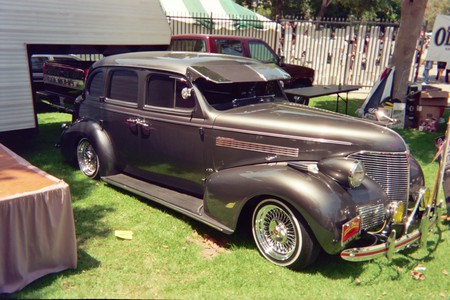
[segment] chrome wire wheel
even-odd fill
[[[275,199],[266,199],[258,204],[253,212],[252,223],[252,231],[255,242],[261,255],[274,264],[294,269],[301,269],[307,266],[315,260],[319,251],[316,243],[297,216],[287,205],[280,201]]]
[[[97,177],[99,170],[99,159],[97,154],[95,150],[89,140],[83,137],[78,144],[77,149],[77,159],[79,167],[82,173],[88,177],[93,178]]]
[[[254,213],[253,218],[253,234],[257,245],[262,255],[274,263],[282,265],[287,264],[298,257],[300,253],[298,250],[301,246],[301,233],[299,229],[299,225],[297,220],[289,208],[277,200],[266,200],[259,204]]]

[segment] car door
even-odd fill
[[[199,195],[203,193],[203,179],[205,175],[203,130],[204,120],[202,116],[198,114],[195,96],[182,97],[182,91],[189,91],[190,86],[184,78],[172,74],[157,72],[149,72],[146,79],[145,94],[145,101],[141,117],[139,151],[140,162],[138,175],[152,181],[195,194]]]
[[[99,102],[101,107],[100,114],[97,118],[102,121],[103,129],[107,132],[115,151],[118,165],[123,172],[128,173],[139,166],[140,160],[138,156],[140,136],[138,120],[141,114],[139,107],[139,99],[140,89],[139,82],[140,70],[132,68],[115,67],[109,69],[106,79],[106,90],[104,96],[99,98]]]

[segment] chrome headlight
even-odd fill
[[[318,167],[320,171],[329,176],[334,180],[345,186],[353,188],[359,187],[365,177],[365,170],[363,164],[358,160],[347,158],[331,158],[322,160],[318,163]]]
[[[357,187],[361,184],[365,177],[365,170],[362,162],[358,161],[355,161],[348,177],[348,180],[351,187]]]

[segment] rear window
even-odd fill
[[[200,39],[180,39],[178,40],[173,40],[171,41],[170,50],[175,51],[181,51],[200,52],[206,52],[206,48],[205,41]]]
[[[102,70],[91,75],[87,90],[87,91],[91,96],[95,97],[99,97],[104,95],[104,73]]]
[[[237,56],[243,56],[243,47],[241,42],[237,40],[219,39],[216,42],[217,53],[218,53]]]
[[[81,60],[74,57],[73,58],[71,57],[54,57],[53,59],[54,61],[62,63],[67,62],[76,62]]]

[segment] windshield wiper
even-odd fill
[[[254,104],[261,103],[273,102],[275,98],[275,95],[265,95],[263,96],[259,96],[244,98],[237,98],[233,100],[232,101],[232,106],[235,107],[243,106],[248,105]]]

